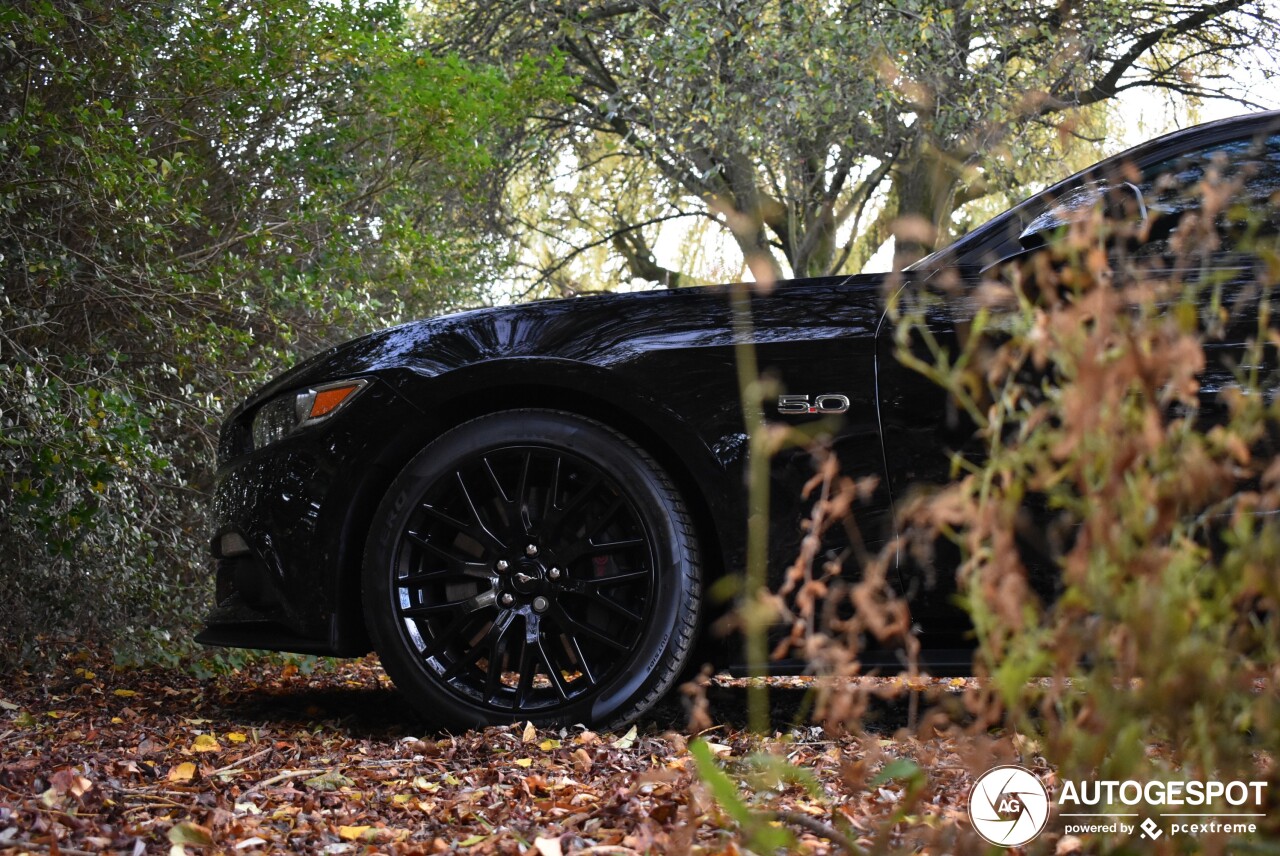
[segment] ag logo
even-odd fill
[[[1007,765],[993,768],[978,778],[970,793],[968,812],[973,827],[986,841],[999,846],[1015,847],[1030,841],[1042,832],[1047,822],[1050,802],[1047,791],[1039,779],[1028,770],[1019,766]]]

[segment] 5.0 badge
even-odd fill
[[[779,415],[822,414],[837,414],[844,413],[850,408],[850,399],[842,394],[820,394],[812,397],[812,403],[809,395],[788,394],[779,396],[777,406]]]

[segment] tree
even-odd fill
[[[219,412],[272,372],[314,348],[412,313],[431,312],[476,298],[471,284],[501,265],[505,252],[490,225],[492,175],[500,174],[522,118],[557,76],[517,60],[505,71],[406,48],[407,24],[395,0],[84,0],[27,0],[0,8],[0,352],[0,531],[9,570],[0,577],[5,659],[32,650],[35,630],[129,641],[208,607],[204,515]]]
[[[509,210],[511,232],[528,237],[540,227],[527,213],[549,221],[554,257],[541,266],[541,277],[561,276],[568,261],[592,246],[610,246],[631,277],[672,284],[684,281],[686,272],[665,270],[655,262],[651,246],[657,224],[679,216],[710,218],[731,232],[744,257],[766,265],[766,275],[814,275],[858,270],[901,218],[918,218],[934,228],[899,247],[923,253],[955,230],[957,212],[972,201],[1018,186],[1030,173],[1059,174],[1062,161],[1098,133],[1108,103],[1126,89],[1147,88],[1195,99],[1225,92],[1223,69],[1252,47],[1275,48],[1277,28],[1260,1],[1231,0],[1210,4],[1093,0],[1051,7],[1023,0],[884,3],[775,0],[538,0],[498,6],[474,0],[451,5],[436,18],[434,36],[472,56],[499,57],[531,49],[564,57],[577,80],[570,103],[546,116],[536,138],[542,149],[526,185],[552,189],[541,207],[522,202]],[[590,186],[569,177],[574,171],[591,174]]]

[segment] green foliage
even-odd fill
[[[773,276],[858,272],[902,217],[920,220],[899,246],[926,249],[973,222],[965,206],[993,195],[1021,198],[1028,182],[1094,161],[1111,102],[1122,90],[1141,87],[1191,101],[1219,90],[1221,71],[1256,49],[1273,49],[1278,30],[1264,3],[1243,1],[1210,7],[1090,0],[1059,7],[1019,0],[872,3],[687,0],[639,2],[534,0],[497,10],[484,0],[440,4],[429,34],[473,57],[524,56],[530,49],[563,58],[574,77],[572,99],[555,106],[533,136],[538,156],[512,187],[508,228],[525,244],[535,282],[577,291],[636,278],[674,287],[682,282],[737,277],[743,261],[762,260]],[[735,259],[708,259],[701,248],[685,246],[682,258],[669,251],[672,220],[722,232],[741,254]]]
[[[3,660],[53,654],[67,637],[151,650],[176,626],[181,640],[208,602],[204,516],[218,412],[297,356],[375,326],[476,300],[476,283],[502,269],[507,252],[490,227],[492,178],[510,164],[513,144],[532,103],[561,97],[564,85],[554,63],[515,63],[506,71],[406,47],[411,25],[394,2],[91,0],[27,0],[0,8],[0,360],[0,536],[7,548],[0,600],[6,604]]]
[[[741,795],[736,784],[718,765],[710,747],[701,738],[689,743],[689,751],[695,760],[699,776],[707,786],[717,803],[739,827],[749,848],[756,852],[765,853],[794,846],[796,840],[787,829],[771,825],[771,813],[754,810]]]

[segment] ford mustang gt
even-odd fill
[[[465,312],[377,332],[325,351],[278,377],[229,414],[221,431],[216,488],[216,603],[198,640],[207,644],[349,657],[375,650],[395,683],[431,720],[449,727],[528,719],[545,724],[618,724],[638,716],[670,689],[689,660],[709,611],[703,595],[716,580],[743,568],[748,514],[744,478],[748,446],[739,394],[731,307],[723,286],[600,295]],[[820,423],[845,475],[876,477],[879,488],[856,516],[863,542],[872,549],[893,536],[893,506],[913,485],[946,480],[949,451],[961,444],[941,391],[896,362],[883,275],[793,280],[751,297],[754,344],[760,366],[776,379],[781,394],[766,407],[766,419],[791,424]],[[1264,204],[1280,190],[1280,113],[1262,113],[1191,128],[1151,141],[1055,184],[902,273],[903,288],[945,272],[972,283],[991,265],[1037,251],[1074,215],[1119,192],[1143,218],[1161,218],[1167,226],[1149,231],[1153,243],[1168,241],[1180,214],[1197,204],[1191,189],[1213,168],[1239,175],[1246,200]],[[926,585],[903,564],[894,583],[908,596],[926,655],[936,667],[968,663],[967,623],[946,584]],[[797,448],[772,459],[770,547],[774,575],[795,557],[805,511],[800,488],[814,473],[809,455]],[[1229,342],[1203,385],[1212,391],[1214,371],[1228,375]],[[1224,264],[1240,264],[1228,239],[1219,250]],[[945,306],[936,319],[941,331],[950,323]]]

